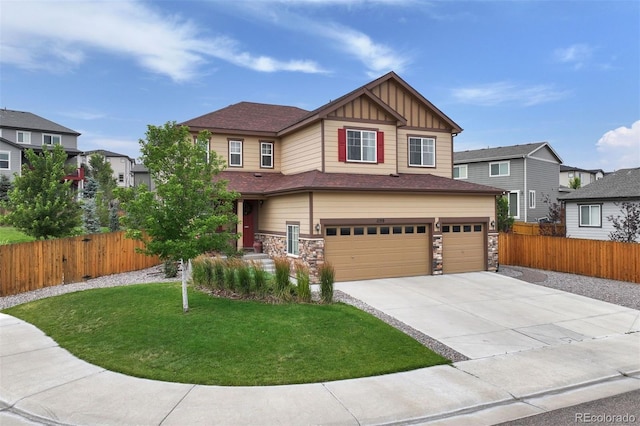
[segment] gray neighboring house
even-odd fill
[[[8,176],[12,181],[15,174],[20,174],[22,167],[26,160],[24,152],[28,149],[32,149],[36,152],[42,151],[43,147],[50,147],[57,144],[61,145],[67,153],[69,164],[77,165],[75,158],[82,152],[77,149],[77,139],[80,133],[61,125],[29,112],[0,109],[0,174]],[[81,178],[78,173],[78,180]]]
[[[580,179],[581,185],[582,187],[594,182],[597,180],[602,179],[605,175],[604,171],[600,169],[583,169],[571,166],[561,165],[560,168],[560,177],[559,182],[560,186],[569,188],[570,184],[570,181],[576,177]]]
[[[148,169],[142,164],[134,164],[132,168],[133,178],[133,186],[136,187],[142,185],[142,184],[146,185],[148,189],[152,191],[155,189],[155,185],[151,177]]]
[[[135,163],[135,160],[126,155],[106,150],[101,149],[97,150],[85,151],[79,158],[79,166],[84,163],[88,166],[90,157],[95,154],[98,154],[104,156],[106,160],[110,163],[113,170],[113,177],[119,187],[130,187],[134,186],[133,167]]]
[[[640,203],[640,167],[631,169],[621,169],[602,178],[569,194],[561,196],[560,200],[565,203],[566,226],[566,237],[602,240],[609,240],[609,233],[614,231],[613,223],[606,218],[610,216],[622,216],[620,207],[614,204],[626,201]]]
[[[470,182],[504,189],[508,198],[510,213],[517,221],[534,222],[548,215],[549,207],[544,201],[544,196],[548,195],[552,201],[556,201],[559,195],[559,176],[561,159],[548,142],[540,142],[518,145],[454,152],[453,179],[466,180]]]

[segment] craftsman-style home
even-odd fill
[[[313,111],[287,106],[241,102],[184,122],[194,135],[205,129],[213,133],[208,147],[227,160],[227,168],[221,175],[231,189],[240,193],[237,208],[238,216],[239,248],[251,249],[257,241],[269,256],[284,256],[305,261],[314,275],[318,265],[327,260],[335,266],[337,281],[473,271],[495,270],[497,266],[497,243],[495,199],[503,190],[453,179],[453,139],[462,128],[392,71],[383,76]]]

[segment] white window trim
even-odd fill
[[[517,202],[516,210],[517,214],[513,216],[515,220],[520,218],[520,191],[516,190],[509,192],[509,195],[512,194],[516,194],[516,198]],[[509,212],[511,212],[511,201],[510,196],[508,197],[509,207]]]
[[[436,142],[435,138],[431,137],[408,136],[408,145],[407,145],[409,156],[409,167],[428,167],[432,168],[436,166]],[[411,161],[411,139],[420,140],[420,164],[413,164]],[[433,164],[422,164],[425,145],[425,141],[431,141],[433,148]]]
[[[489,165],[489,176],[492,177],[501,177],[510,176],[510,161],[501,161],[497,162],[490,162]],[[495,164],[499,164],[497,165],[503,164],[507,164],[507,173],[505,174],[495,174],[497,175],[492,174],[492,165],[494,165]]]
[[[7,156],[7,160],[8,166],[7,168],[1,167],[0,166],[0,170],[11,170],[11,152],[9,151],[0,151],[0,154],[6,154]]]
[[[377,132],[374,130],[348,129],[347,128],[345,134],[346,142],[345,140],[346,150],[346,162],[363,163],[369,163],[373,164],[377,163],[378,156],[377,149]],[[349,132],[356,132],[360,133],[360,148],[361,160],[350,158],[349,141]],[[363,133],[373,133],[373,160],[364,160],[362,159],[364,156]]]
[[[266,168],[273,169],[274,167],[274,143],[272,142],[261,142],[260,145],[260,167],[262,168]],[[270,154],[265,154],[263,151],[263,147],[266,145],[270,146]],[[265,166],[263,163],[263,159],[266,157],[270,158],[270,166]]]
[[[300,225],[296,224],[287,224],[286,239],[286,250],[288,256],[299,257],[299,246],[300,236],[299,238]],[[293,237],[297,237],[294,242]]]
[[[31,132],[27,131],[20,130],[16,130],[16,143],[25,144],[31,144]],[[19,135],[22,134],[23,136],[23,141],[25,138],[26,135],[27,142],[20,142],[19,139]]]
[[[210,161],[210,139],[205,141],[207,143],[203,144],[204,149],[205,147],[206,155],[206,162],[209,163]],[[199,143],[198,136],[194,135],[193,137],[194,141],[194,144],[197,146]]]
[[[45,146],[52,146],[57,144],[55,143],[53,143],[53,139],[57,137],[57,139],[58,137],[60,142],[58,144],[62,145],[62,136],[58,134],[43,133],[42,138],[42,145]],[[47,136],[51,137],[52,143],[45,143],[45,137]]]
[[[241,140],[230,140],[228,145],[229,149],[229,166],[232,167],[242,167],[243,165],[243,157],[242,153],[243,149],[243,141]],[[233,143],[234,144],[239,144],[239,148],[240,148],[239,152],[232,152],[231,148]],[[237,155],[239,155],[239,162],[240,163],[236,164],[231,161],[232,159],[232,154]]]
[[[464,164],[465,165],[454,165],[454,171],[457,167],[458,169],[458,171],[459,177],[454,177],[454,179],[468,179],[468,165]],[[461,171],[464,170],[464,176],[461,176]]]
[[[581,228],[598,228],[602,227],[602,206],[599,204],[582,204],[578,206],[578,226]],[[589,214],[590,224],[582,224],[582,210],[583,206],[589,208]],[[598,218],[598,223],[594,225],[592,220],[594,216],[592,213],[592,209],[597,207],[598,211],[597,220]]]
[[[529,209],[535,209],[536,207],[536,191],[534,190],[529,190],[528,195],[528,205]]]

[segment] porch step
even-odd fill
[[[275,263],[270,257],[265,254],[261,253],[247,253],[242,256],[245,261],[254,261],[262,263],[264,270],[269,273],[275,274]]]

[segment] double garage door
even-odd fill
[[[325,258],[335,267],[336,281],[343,281],[425,275],[432,274],[431,224],[418,224],[325,226],[324,232],[325,240]],[[444,273],[464,272],[485,270],[484,224],[456,224],[442,226],[443,244],[443,265]]]

